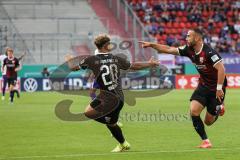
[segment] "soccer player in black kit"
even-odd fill
[[[20,67],[19,60],[15,57],[14,57],[13,53],[13,49],[9,48],[8,48],[6,52],[7,52],[7,58],[5,58],[3,62],[3,66],[2,66],[4,70],[4,67],[6,67],[6,72],[7,82],[9,87],[10,95],[10,102],[12,105],[14,98],[14,86],[16,85],[17,79],[17,73],[20,69]]]
[[[150,47],[156,50],[160,53],[163,53],[176,55],[189,57],[194,64],[200,75],[199,82],[198,86],[192,95],[190,99],[190,114],[192,118],[193,125],[196,131],[202,139],[202,143],[197,147],[202,148],[211,148],[212,144],[208,138],[202,121],[200,115],[205,106],[207,108],[204,123],[209,126],[213,124],[217,119],[219,115],[222,116],[225,110],[223,103],[227,84],[227,80],[225,74],[225,69],[223,64],[222,59],[218,53],[208,45],[203,42],[203,37],[201,29],[192,29],[188,31],[186,39],[187,45],[182,46],[177,48],[159,44],[148,42],[139,41],[141,42],[143,48]]]
[[[87,68],[92,70],[95,77],[95,79],[99,86],[100,92],[97,96],[86,108],[84,113],[86,117],[93,119],[101,123],[105,124],[110,131],[113,136],[119,143],[116,148],[113,149],[112,152],[120,152],[125,151],[130,149],[130,145],[125,139],[122,132],[121,128],[117,124],[120,112],[124,104],[124,96],[122,91],[120,75],[121,70],[126,70],[130,69],[135,70],[140,70],[146,68],[159,66],[159,62],[152,59],[150,59],[148,63],[131,63],[122,57],[117,55],[113,55],[111,49],[111,45],[110,38],[106,35],[100,35],[95,38],[95,44],[98,50],[98,54],[94,55],[78,61],[80,61],[79,65],[73,64],[75,59],[70,55],[66,55],[65,59],[68,63],[69,68],[72,70],[86,69]]]

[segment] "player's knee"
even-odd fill
[[[201,114],[197,111],[199,110],[190,109],[190,115],[193,116],[199,116]]]
[[[205,125],[210,126],[215,122],[212,122],[208,120],[205,119],[204,122]]]

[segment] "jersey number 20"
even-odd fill
[[[104,83],[104,85],[110,85],[114,83],[112,82],[117,82],[118,76],[117,77],[118,72],[117,69],[117,65],[115,64],[110,64],[109,66],[107,65],[102,65],[100,68],[100,69],[102,72],[105,68],[105,72],[101,75],[102,77],[102,79]],[[110,80],[108,81],[107,81],[106,77],[108,76]]]

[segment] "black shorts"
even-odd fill
[[[8,78],[7,79],[8,87],[11,85],[15,86],[17,82],[17,77],[10,77]]]
[[[190,99],[190,101],[195,100],[202,104],[205,107],[207,107],[207,112],[214,116],[217,115],[216,107],[219,105],[221,105],[224,101],[226,91],[225,87],[223,90],[224,94],[224,98],[223,96],[221,103],[216,97],[216,92],[210,90],[206,87],[201,85],[199,85],[192,95]]]
[[[113,124],[117,123],[121,109],[122,109],[124,104],[123,100],[113,95],[105,94],[100,94],[90,103],[91,107],[99,113],[98,115],[93,118],[91,118],[101,123],[108,124]]]

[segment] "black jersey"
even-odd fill
[[[113,55],[109,53],[105,54],[99,54],[85,58],[80,63],[80,67],[84,69],[87,68],[92,70],[95,77],[97,84],[98,82],[99,88],[100,90],[104,90],[109,91],[123,98],[120,76],[120,70],[126,70],[130,68],[130,62],[123,58],[117,55]]]
[[[216,91],[218,75],[218,71],[214,67],[216,64],[222,61],[222,59],[221,57],[216,51],[206,44],[204,44],[201,51],[199,53],[195,53],[193,48],[186,45],[184,46],[179,47],[178,50],[180,55],[183,56],[189,57],[194,64],[200,75],[199,84],[206,86],[208,88],[213,91]],[[227,83],[226,77],[225,76],[224,85],[222,86],[226,87]]]
[[[8,57],[4,59],[3,63],[3,67],[7,66],[6,67],[6,74],[8,78],[13,78],[17,77],[17,72],[15,70],[18,66],[19,68],[19,60],[16,58],[15,57],[10,59],[10,57],[9,59]]]

